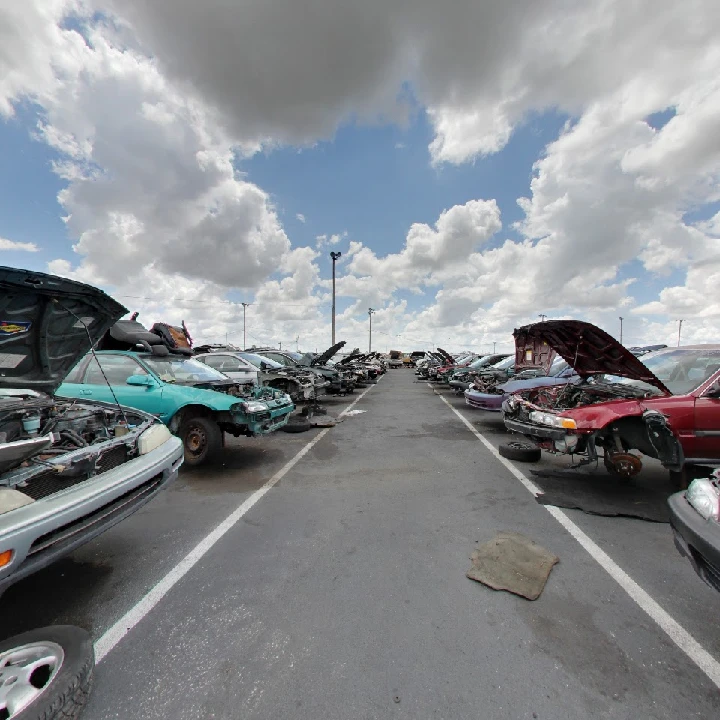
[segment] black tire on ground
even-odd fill
[[[0,699],[0,717],[16,720],[74,720],[79,717],[89,697],[94,667],[94,656],[92,640],[86,631],[74,626],[52,626],[27,632],[0,642],[0,685],[14,674],[9,666],[21,667],[23,662],[31,662],[26,652],[32,652],[32,645],[38,646],[38,657],[51,654],[43,651],[43,646],[60,646],[63,656],[58,667],[51,663],[39,665],[29,677],[29,684],[39,692],[24,708],[11,712],[4,707],[5,703]],[[21,652],[23,646],[31,646]]]
[[[287,433],[300,433],[308,431],[313,427],[307,420],[301,421],[289,422],[280,429]]]
[[[535,444],[525,441],[512,441],[500,445],[498,449],[500,455],[508,459],[524,462],[538,462],[541,458],[541,450]]]
[[[184,421],[180,429],[180,437],[183,441],[185,454],[185,463],[190,466],[197,466],[207,463],[216,462],[222,453],[222,431],[214,420],[201,416],[191,416]]]

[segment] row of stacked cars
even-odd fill
[[[245,352],[235,348],[194,347],[187,328],[156,324],[149,331],[136,318],[120,320],[129,310],[98,289],[78,282],[46,274],[0,267],[0,595],[16,582],[63,557],[137,511],[176,478],[181,464],[198,465],[221,458],[225,436],[263,436],[285,427],[297,403],[316,404],[322,394],[344,395],[375,381],[388,367],[381,357],[356,351],[333,363],[332,359],[345,345],[341,342],[320,355],[292,353],[266,348]],[[79,628],[60,626],[31,631],[0,643],[0,718],[77,717],[88,697],[94,664],[92,643],[87,633]]]
[[[642,456],[657,459],[682,489],[670,497],[669,504],[676,545],[705,581],[720,592],[720,355],[720,344],[627,349],[602,329],[578,320],[558,320],[533,324],[514,330],[515,352],[504,357],[464,355],[454,358],[440,349],[417,363],[419,376],[445,384],[464,395],[468,407],[501,414],[507,430],[519,439],[500,447],[501,454],[516,460],[537,461],[543,452],[578,457],[575,467],[602,462],[609,474],[628,479],[638,474],[643,467]]]

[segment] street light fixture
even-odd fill
[[[542,322],[544,322],[547,316],[546,314],[539,314],[538,316],[540,317]]]
[[[245,350],[247,346],[246,343],[246,308],[252,304],[250,303],[242,302],[243,310],[243,350]]]
[[[336,335],[335,331],[336,315],[336,261],[341,257],[342,253],[340,252],[329,252],[332,260],[332,341],[332,345],[336,345]]]
[[[372,308],[368,308],[369,322],[369,353],[373,352],[372,351],[372,315],[377,312]]]

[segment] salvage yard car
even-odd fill
[[[182,439],[187,465],[198,465],[216,460],[221,451],[225,432],[237,437],[268,434],[286,425],[294,406],[289,396],[282,391],[266,388],[241,389],[234,380],[207,365],[187,356],[171,354],[159,336],[146,330],[139,322],[123,319],[112,327],[101,346],[127,347],[135,350],[102,350],[89,354],[73,369],[56,393],[61,397],[112,401],[153,414]]]
[[[625,477],[635,476],[642,468],[641,458],[631,449],[657,459],[672,472],[679,472],[687,465],[713,464],[720,460],[720,345],[700,345],[666,349],[644,356],[642,362],[607,333],[591,324],[572,319],[537,323],[514,331],[517,344],[533,341],[545,341],[574,368],[582,381],[557,387],[543,387],[511,395],[503,406],[505,425],[512,432],[521,434],[534,441],[545,451],[582,455],[581,464],[595,462],[601,448],[605,467],[609,472]]]
[[[293,402],[297,403],[315,398],[317,393],[313,373],[288,367],[269,359],[251,353],[229,350],[220,350],[196,355],[196,359],[220,371],[240,384],[245,383],[249,373],[253,373],[255,384],[280,390],[290,396]]]
[[[174,479],[183,460],[182,443],[149,413],[120,407],[112,400],[101,403],[90,397],[68,401],[53,395],[68,371],[126,310],[103,292],[88,285],[50,275],[0,267],[0,294],[3,310],[0,325],[0,519],[0,594],[10,585],[66,555],[138,510]]]

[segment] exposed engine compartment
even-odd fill
[[[47,396],[35,395],[31,397],[4,397],[0,401],[0,487],[16,488],[36,501],[122,464],[137,455],[137,437],[154,422],[146,416],[128,409],[78,401],[53,399]]]
[[[529,420],[529,413],[534,410],[552,410],[559,411],[621,399],[641,399],[654,396],[656,393],[628,384],[621,384],[598,381],[597,379],[592,379],[577,383],[571,383],[560,385],[540,387],[514,394],[506,404],[505,412],[513,417],[525,421]]]

